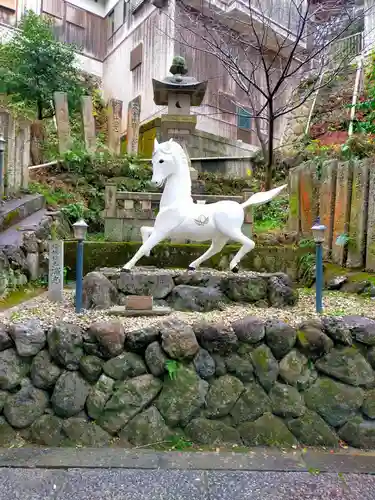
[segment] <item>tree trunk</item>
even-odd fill
[[[265,169],[265,186],[266,190],[272,189],[273,177],[273,165],[274,153],[273,146],[274,140],[273,142],[274,126],[274,121],[271,112],[269,117],[268,132],[268,148]]]

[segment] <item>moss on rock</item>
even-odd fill
[[[245,385],[245,390],[230,412],[234,424],[238,425],[249,421],[253,421],[257,419],[265,413],[271,411],[271,401],[262,387],[255,382]]]
[[[137,446],[141,446],[158,443],[165,440],[171,433],[162,416],[155,406],[152,406],[133,418],[120,433],[119,437],[128,441]]]
[[[237,430],[221,421],[210,420],[203,418],[198,418],[191,421],[185,429],[186,434],[197,444],[213,446],[240,444],[241,440],[240,436]]]
[[[299,418],[289,420],[287,424],[289,428],[301,444],[308,446],[326,446],[337,447],[339,444],[339,440],[337,436],[334,432],[320,416],[316,413],[308,410]]]
[[[271,351],[269,347],[265,345],[261,345],[253,351],[251,355],[251,359],[253,364],[256,375],[260,383],[266,391],[270,390],[277,379],[279,372],[279,366]]]
[[[362,355],[359,350],[353,347],[347,347],[340,349],[335,349],[316,362],[317,369],[325,374],[343,382],[355,386],[368,386],[374,382],[374,373],[370,365]]]
[[[273,413],[284,418],[294,418],[302,416],[306,409],[302,395],[293,387],[284,384],[276,383],[271,390],[269,394],[271,400]]]
[[[230,375],[225,375],[213,381],[208,392],[206,404],[207,407],[206,414],[209,418],[219,418],[228,415],[244,390],[244,384],[238,379]]]
[[[305,402],[309,409],[315,411],[323,417],[325,421],[334,427],[342,426],[362,405],[364,398],[364,393],[362,389],[350,386],[340,383],[328,378],[322,378],[317,380],[313,386],[304,393]]]
[[[198,414],[200,408],[204,405],[208,387],[208,383],[200,379],[193,368],[180,365],[174,378],[165,378],[163,388],[155,404],[168,425],[172,427],[182,426],[186,426],[191,419]]]
[[[298,443],[296,439],[281,419],[269,413],[268,412],[254,422],[249,422],[241,424],[238,429],[245,445],[250,446],[262,446],[285,447],[290,447]]]

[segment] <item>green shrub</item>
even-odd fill
[[[310,250],[293,246],[267,246],[257,245],[255,249],[244,257],[241,262],[241,268],[263,272],[287,272],[292,278],[298,274],[299,259]],[[100,268],[109,267],[121,267],[132,257],[140,246],[140,242],[120,242],[86,241],[84,248],[84,274]],[[205,244],[172,244],[167,243],[158,245],[153,249],[150,257],[141,259],[137,265],[156,266],[160,268],[178,268],[187,269],[188,265],[206,251],[209,245]],[[230,261],[239,249],[239,245],[227,245],[220,254],[216,255],[203,264],[204,266],[216,269],[228,269]],[[76,256],[76,241],[65,241],[65,265],[69,269],[68,278],[74,279]]]

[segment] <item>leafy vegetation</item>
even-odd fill
[[[359,101],[356,106],[356,119],[354,123],[354,131],[357,132],[374,135],[375,133],[375,52],[373,52],[369,58],[368,57],[365,78],[365,84],[364,95],[360,97]]]
[[[20,106],[31,113],[36,119],[41,120],[52,117],[54,113],[52,106],[53,94],[56,91],[68,92],[71,107],[74,107],[84,91],[78,71],[75,65],[75,48],[71,45],[61,43],[54,38],[52,21],[38,15],[32,11],[28,11],[22,19],[19,28],[12,39],[7,43],[0,45],[0,92],[8,96],[10,105]]]
[[[253,217],[254,223],[254,232],[265,232],[283,228],[287,222],[289,211],[289,200],[287,196],[280,196],[266,204],[254,207]]]
[[[168,375],[171,380],[173,380],[176,378],[179,367],[179,363],[175,360],[167,360],[165,364],[165,367],[167,371]]]

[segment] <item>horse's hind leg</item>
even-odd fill
[[[143,245],[148,239],[151,235],[153,230],[153,227],[143,226],[140,229],[142,240]],[[150,256],[151,251],[150,251],[146,253],[145,256],[148,257]]]
[[[224,235],[217,235],[212,241],[211,245],[207,251],[201,256],[189,265],[188,269],[190,270],[194,270],[200,266],[200,264],[214,255],[220,252],[228,241],[228,238]]]
[[[216,226],[221,233],[226,236],[228,240],[233,240],[242,244],[240,249],[230,263],[229,268],[235,272],[238,270],[237,266],[243,257],[249,252],[255,248],[255,242],[243,234],[241,229],[244,218],[242,207],[240,211],[234,209],[233,213],[227,213],[219,212],[215,214],[215,220]]]
[[[227,238],[238,242],[242,244],[241,248],[239,250],[235,256],[230,263],[229,268],[235,272],[238,268],[237,267],[242,258],[249,252],[254,249],[255,245],[254,241],[249,238],[242,233],[241,229],[235,228],[225,228],[225,233]]]

